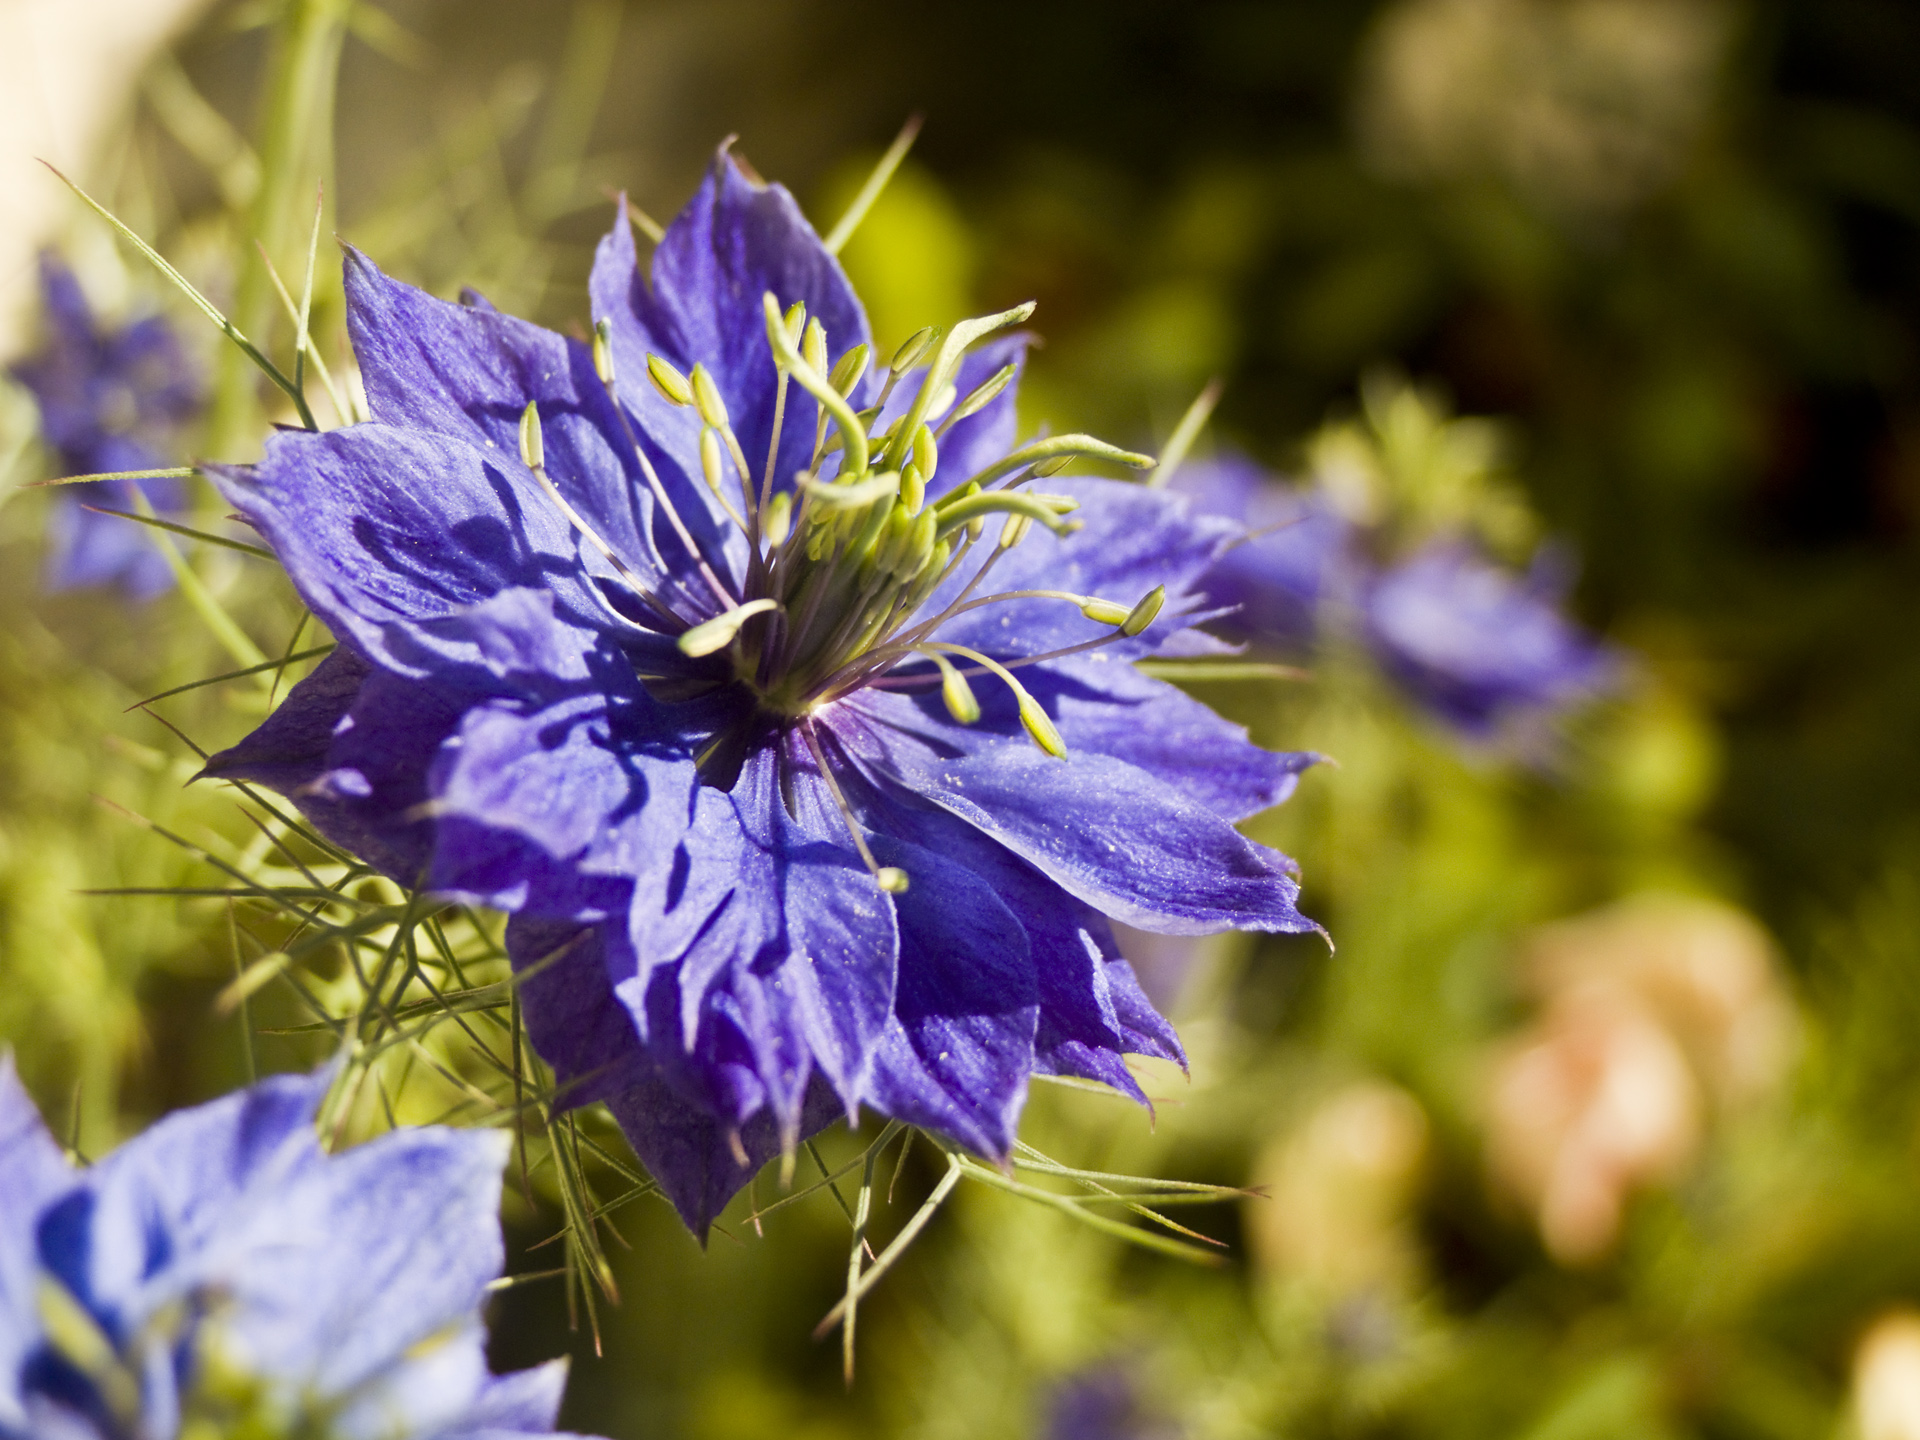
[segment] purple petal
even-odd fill
[[[47,1131],[32,1100],[18,1080],[10,1053],[0,1051],[0,1431],[22,1430],[27,1421],[20,1390],[20,1371],[40,1332],[34,1275],[36,1224],[42,1212],[77,1182],[57,1143]]]
[[[946,809],[1034,864],[1064,889],[1114,919],[1154,932],[1199,934],[1238,928],[1299,933],[1317,928],[1294,909],[1298,890],[1287,857],[1245,839],[1229,822],[1143,770],[1103,755],[1069,753],[1064,761],[1012,740],[973,753],[946,757],[896,730],[875,726],[863,730],[848,752],[881,777]]]

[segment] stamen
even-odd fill
[[[976,341],[1006,326],[1023,322],[1033,313],[1035,306],[1031,301],[999,314],[959,322],[945,334],[928,367],[916,398],[897,428],[894,439],[883,461],[887,468],[898,468],[904,463],[906,447],[925,419],[933,402],[949,384],[964,350]]]
[[[941,423],[935,435],[943,436],[951,427],[983,409],[995,399],[1015,377],[1017,366],[1010,362],[972,391]]]
[[[681,408],[694,404],[694,394],[687,378],[668,362],[656,355],[649,354],[646,361],[649,379],[661,396],[671,405]],[[608,376],[602,376],[603,381],[608,380]]]
[[[1065,758],[1067,750],[1063,739],[1046,712],[1005,666],[978,651],[966,647],[939,642],[931,642],[921,648],[962,655],[997,675],[1014,693],[1021,722],[1035,743],[1046,753],[1056,758]]]
[[[600,378],[626,437],[652,493],[685,549],[713,593],[723,606],[730,606],[738,602],[713,570],[680,517],[656,471],[641,445],[615,389],[610,370]],[[655,361],[669,377],[685,381],[672,366],[650,354],[648,361],[649,375],[669,403],[676,403],[655,371]]]
[[[904,893],[910,884],[907,874],[899,868],[879,866],[836,779],[829,766],[814,729],[813,721],[809,718],[799,728],[816,762],[819,772],[849,833],[857,852],[881,889],[892,894]]]
[[[637,576],[562,495],[545,470],[543,433],[536,402],[529,402],[522,414],[519,431],[521,458],[544,492],[577,531],[597,549],[636,595],[662,618],[677,626],[685,622],[643,584]]]
[[[789,376],[776,365],[776,388],[775,407],[767,459],[762,481],[759,504],[754,517],[756,524],[762,523],[762,518],[770,503],[775,477],[774,472],[783,432]],[[788,310],[784,319],[789,335],[797,320],[805,321],[805,307],[803,302],[796,302]],[[779,542],[773,540],[772,545],[777,546]]]
[[[718,431],[710,427],[703,427],[700,438],[700,449],[703,477],[716,500],[731,520],[745,533],[747,529],[746,522],[727,499],[722,487],[724,462],[721,453]]]
[[[943,703],[954,720],[965,725],[976,724],[980,718],[981,710],[978,701],[961,672],[942,654],[936,650],[921,648],[917,651],[933,660],[940,672]]]
[[[769,339],[780,365],[832,415],[845,439],[849,462],[845,468],[848,478],[857,479],[865,475],[868,467],[868,448],[866,435],[846,399],[800,355],[787,336],[775,297],[768,291],[763,296]]]

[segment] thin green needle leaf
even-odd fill
[[[866,1294],[902,1256],[948,1197],[964,1172],[960,1158],[949,1154],[949,1168],[927,1200],[862,1275],[857,1286],[819,1323],[814,1332],[815,1340],[823,1339],[858,1300]]]
[[[1177,683],[1225,683],[1280,680],[1303,681],[1313,678],[1311,672],[1297,667],[1263,662],[1200,662],[1144,660],[1135,662],[1135,670],[1150,677]]]
[[[132,229],[54,166],[43,161],[51,172],[156,267],[292,401],[306,429],[317,430],[317,425],[299,388],[190,282]]]
[[[102,482],[151,478],[187,478],[200,473],[196,466],[183,466],[121,472],[112,472],[71,476],[26,483],[16,488],[25,489],[46,488]]]
[[[920,115],[915,114],[909,118],[890,147],[878,163],[848,209],[822,243],[829,253],[837,255],[857,229],[885,189],[917,137],[923,122]]]
[[[226,611],[166,534],[156,534],[153,539],[169,566],[181,591],[228,653],[243,666],[260,666],[267,658]],[[139,518],[158,523],[161,530],[173,528],[159,521],[144,493],[136,488],[131,494]]]
[[[1147,1231],[1087,1209],[1075,1199],[1009,1179],[992,1168],[961,1157],[960,1163],[969,1178],[1061,1211],[1096,1230],[1135,1245],[1196,1264],[1214,1266],[1223,1263],[1220,1257],[1194,1246]]]
[[[83,504],[82,508],[92,513],[120,518],[268,560],[277,562],[277,555],[263,547],[217,535],[153,516]]]
[[[1206,385],[1190,406],[1163,448],[1158,463],[1144,481],[1149,488],[1160,488],[1168,484],[1183,462],[1217,404],[1224,387],[1224,381],[1216,377]]]

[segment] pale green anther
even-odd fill
[[[1065,758],[1067,749],[1056,727],[1039,703],[1022,688],[1015,687],[1021,722],[1033,740],[1045,753],[1056,758]]]
[[[846,400],[822,375],[804,360],[786,334],[777,301],[771,292],[763,292],[763,305],[770,344],[780,365],[833,416],[848,453],[843,472],[850,480],[864,476],[868,466],[869,448],[865,430]]]
[[[1063,456],[1034,465],[1033,470],[1035,476],[1044,478],[1050,477],[1063,471],[1072,460],[1074,456]]]
[[[929,426],[922,424],[914,436],[912,453],[914,461],[924,476],[931,477],[936,473],[938,461],[938,445],[935,435]]]
[[[977,517],[967,523],[966,529],[969,539],[977,542],[981,537],[984,531],[984,517]]]
[[[611,386],[615,381],[615,370],[612,349],[612,326],[610,320],[604,318],[595,323],[592,340],[592,357],[596,374],[603,384]]]
[[[972,391],[945,421],[943,426],[950,426],[980,411],[993,401],[1007,386],[1015,376],[1017,367],[1010,362]]]
[[[847,352],[833,368],[830,377],[830,384],[843,396],[850,394],[867,370],[871,354],[870,346],[863,342]]]
[[[1010,514],[1003,525],[998,542],[998,549],[1007,551],[1022,542],[1031,528],[1032,520],[1027,514]]]
[[[899,375],[916,365],[931,346],[936,336],[935,327],[927,326],[914,333],[897,349],[889,365],[892,374]]]
[[[897,867],[880,867],[874,873],[874,879],[881,890],[891,894],[905,893],[909,887],[909,877],[905,871]]]
[[[921,467],[917,462],[910,461],[901,473],[901,496],[910,513],[918,513],[924,503],[925,495],[925,481]]]
[[[921,510],[913,519],[903,560],[896,566],[894,573],[897,579],[906,581],[921,573],[929,562],[938,543],[938,519],[931,510]]]
[[[519,444],[522,461],[528,469],[537,471],[543,469],[544,455],[542,427],[536,403],[530,401],[523,411],[519,428]]]
[[[715,653],[730,644],[746,621],[755,615],[780,608],[778,602],[769,598],[761,598],[731,609],[687,630],[677,639],[677,647],[686,655],[697,657]]]
[[[981,708],[965,676],[941,654],[929,651],[940,672],[942,698],[948,712],[956,722],[966,725],[976,724],[981,717]]]
[[[1138,636],[1146,630],[1158,616],[1165,602],[1166,592],[1164,585],[1156,587],[1140,600],[1120,625],[1121,633],[1130,638]]]
[[[785,311],[783,321],[790,344],[799,345],[802,340],[803,333],[807,326],[806,308],[804,302],[797,301]]]
[[[806,324],[803,336],[800,341],[800,352],[806,363],[822,374],[829,370],[827,339],[823,326],[815,318]]]
[[[776,548],[783,544],[791,532],[792,516],[792,493],[783,491],[773,497],[763,517],[763,530],[770,548]]]
[[[1086,457],[1143,469],[1154,464],[1152,457],[1125,451],[1085,434],[1067,434],[1039,440],[1019,448],[972,477],[984,486],[1001,477],[1031,465],[1036,466],[1059,457]]]
[[[710,373],[703,364],[696,363],[691,373],[691,391],[694,403],[703,421],[715,430],[726,429],[729,424],[729,417],[725,404]]]
[[[1126,607],[1114,602],[1091,596],[1080,605],[1081,613],[1087,618],[1098,623],[1115,626],[1124,626],[1129,620],[1132,612]]]
[[[721,491],[724,480],[724,459],[719,436],[713,428],[707,427],[702,430],[699,444],[702,467],[707,484],[717,492]]]
[[[866,573],[877,573],[890,578],[895,574],[907,554],[914,523],[914,519],[902,504],[896,503],[888,512],[883,532],[862,567]]]
[[[668,362],[656,355],[649,354],[647,361],[648,376],[655,388],[668,403],[677,407],[685,407],[694,403],[693,391],[686,377]]]

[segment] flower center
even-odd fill
[[[776,386],[773,432],[766,462],[756,475],[732,426],[726,401],[704,364],[685,375],[660,356],[648,356],[648,379],[668,402],[699,414],[701,473],[717,503],[747,542],[746,572],[731,582],[697,546],[615,399],[643,476],[719,611],[694,619],[648,588],[562,496],[545,472],[538,410],[529,403],[521,422],[521,456],[551,501],[620,574],[658,624],[690,658],[725,655],[732,673],[705,680],[651,676],[657,698],[683,701],[734,683],[753,697],[749,713],[714,738],[698,759],[703,781],[730,789],[752,731],[769,726],[800,729],[833,785],[810,722],[822,708],[862,687],[939,689],[954,720],[969,725],[981,716],[968,677],[991,675],[1011,689],[1028,735],[1049,754],[1065,755],[1059,732],[1011,671],[1142,633],[1166,598],[1160,586],[1130,604],[1064,590],[1028,588],[982,594],[993,565],[1039,525],[1061,536],[1078,529],[1073,497],[1028,488],[1083,456],[1145,469],[1154,461],[1080,433],[1029,442],[952,486],[936,487],[943,436],[1001,396],[1016,375],[1010,363],[960,398],[955,381],[968,346],[1031,315],[1032,304],[913,336],[894,354],[871,405],[856,411],[853,401],[872,361],[868,345],[856,345],[831,366],[825,329],[797,303],[783,314],[770,292],[762,301]],[[1065,649],[1002,660],[938,638],[939,628],[958,615],[989,605],[1036,598],[1071,603],[1109,632]],[[796,384],[820,404],[810,459],[796,476],[775,475],[790,390]],[[603,386],[614,396],[610,323],[596,325],[592,355]],[[903,382],[915,386],[905,407],[883,426],[883,415]],[[984,532],[995,516],[1000,524],[992,542]]]

